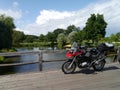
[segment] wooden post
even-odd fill
[[[38,54],[39,58],[39,71],[42,71],[42,60],[43,56],[42,51]]]
[[[118,47],[117,56],[117,60],[120,64],[120,47]]]
[[[117,58],[118,54],[117,56],[118,48],[115,48],[115,54],[113,58],[113,62],[117,62]]]

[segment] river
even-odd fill
[[[21,73],[36,72],[40,71],[39,70],[39,68],[38,64],[31,64],[27,65],[17,66],[4,67],[0,67],[0,75],[10,74]],[[38,61],[38,55],[36,54],[31,55],[31,54],[29,55],[22,55],[17,57],[7,58],[5,61],[5,63],[18,63],[27,62],[34,61]],[[43,60],[56,60],[54,59],[58,60],[62,59],[66,59],[65,56],[65,51],[61,51],[63,52],[53,53],[43,53]],[[53,70],[60,69],[61,69],[61,65],[63,64],[63,61],[58,61],[60,62],[45,62],[41,65],[43,65],[43,71]],[[19,52],[28,51],[32,51],[30,50],[19,50]]]
[[[36,72],[40,71],[39,70],[39,68],[38,64],[31,64],[27,65],[17,66],[4,67],[0,67],[0,75],[10,74],[21,73]],[[4,63],[16,63],[27,62],[34,61],[38,61],[38,55],[36,54],[37,55],[33,54],[34,55],[29,54],[31,55],[24,55],[17,57],[8,58],[4,61],[7,61]],[[64,51],[56,53],[44,53],[43,56],[43,60],[53,60],[60,59],[58,60],[62,59],[66,59],[65,55],[66,51],[62,52]],[[58,62],[44,62],[43,65],[43,71],[54,70],[62,69],[61,68],[61,67],[64,61],[60,61]],[[108,58],[106,59],[107,63],[111,62],[112,59],[110,58]],[[23,51],[30,51],[28,50],[19,50],[20,52]]]

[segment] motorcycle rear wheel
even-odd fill
[[[62,70],[65,74],[69,74],[74,72],[76,68],[76,64],[74,63],[70,66],[72,67],[69,67],[72,61],[69,61],[65,62],[62,66]]]
[[[103,60],[99,61],[96,65],[96,62],[93,66],[93,68],[95,71],[99,71],[103,70],[103,69],[105,65],[105,60]]]

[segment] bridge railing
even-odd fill
[[[44,60],[43,57],[43,53],[49,53],[45,51],[31,51],[27,52],[12,52],[4,53],[0,53],[0,56],[17,56],[26,55],[33,54],[31,55],[36,54],[38,55],[38,60],[36,61],[27,62],[17,63],[4,64],[0,64],[0,67],[10,66],[14,66],[25,65],[38,63],[39,67],[39,71],[42,71],[42,67],[43,69],[42,64],[44,62],[52,62],[65,61],[65,59],[61,60],[63,59],[59,60]],[[120,63],[120,47],[118,47],[116,54],[111,54],[107,56],[114,56],[113,61],[119,61]],[[51,53],[51,52],[50,51],[50,53]],[[54,53],[54,52],[53,51],[53,53]]]
[[[30,64],[34,64],[38,63],[39,67],[39,71],[42,71],[42,67],[43,69],[42,64],[45,62],[52,62],[65,61],[65,59],[61,60],[63,59],[51,60],[44,60],[43,57],[43,53],[53,53],[57,52],[58,54],[58,51],[47,51],[49,52],[45,51],[31,51],[27,52],[12,52],[4,53],[0,53],[0,56],[10,57],[13,56],[11,57],[15,56],[28,55],[33,54],[31,55],[35,54],[39,55],[37,56],[38,58],[38,60],[36,61],[24,62],[16,63],[2,64],[1,62],[0,67],[14,66],[26,65]]]

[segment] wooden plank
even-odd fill
[[[68,59],[58,59],[56,60],[41,60],[44,62],[57,62],[62,61],[66,61]]]
[[[42,65],[43,53],[42,52],[38,54],[39,56],[39,61],[38,59],[39,63],[39,71],[42,71]]]
[[[31,51],[27,52],[12,52],[4,53],[0,53],[0,56],[18,56],[28,54],[39,54],[41,52],[37,51]]]
[[[41,52],[37,51],[31,51],[27,52],[12,52],[4,53],[0,53],[0,56],[19,56],[27,54],[39,54]],[[39,59],[38,61],[26,62],[18,63],[14,63],[4,64],[0,64],[0,67],[9,66],[18,66],[23,65],[34,64],[39,62]]]
[[[25,65],[38,63],[38,61],[33,61],[35,62],[29,62],[17,63],[5,64],[0,64],[0,67],[12,66],[16,66]]]
[[[117,60],[120,64],[120,47],[118,47],[117,56]]]
[[[18,74],[6,75],[0,76],[0,90],[120,90],[120,77],[119,79],[120,71],[120,65],[118,64],[109,64],[111,65],[106,65],[103,71],[101,72],[95,72],[91,69],[92,70],[81,70],[76,72],[72,74],[69,74],[65,75],[61,70],[51,71],[44,72],[40,73],[38,72],[34,73]],[[112,78],[113,77],[115,78]]]

